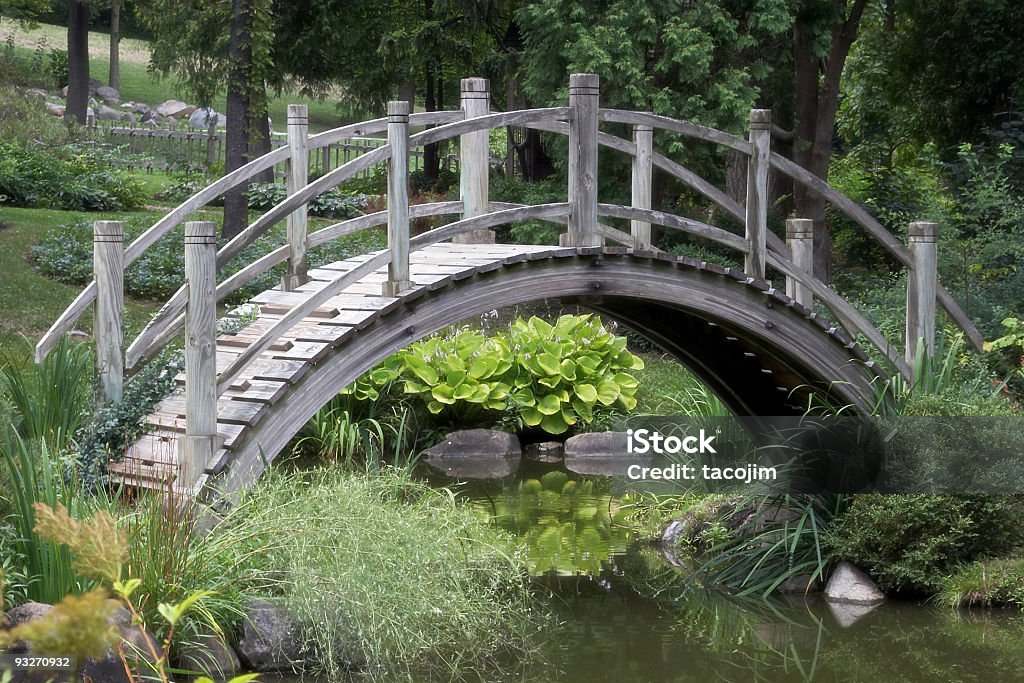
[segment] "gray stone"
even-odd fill
[[[160,645],[152,635],[132,623],[131,613],[122,605],[114,600],[110,600],[115,606],[107,621],[109,625],[118,631],[123,642],[122,647],[129,665],[138,680],[151,673],[154,669],[156,661],[152,649],[159,651]],[[111,648],[104,657],[96,659],[87,659],[80,663],[78,673],[81,680],[91,680],[95,683],[132,683],[125,671],[125,664],[116,648]]]
[[[247,606],[243,623],[243,634],[238,644],[237,649],[240,660],[252,670],[261,672],[291,670],[295,662],[299,661],[301,650],[300,631],[296,623],[284,609],[262,600],[253,600]]]
[[[63,105],[51,103],[46,103],[46,109],[47,113],[57,117],[63,117],[65,113],[66,107]]]
[[[528,444],[524,450],[524,456],[529,460],[546,464],[554,464],[562,462],[564,458],[564,451],[562,443],[555,441],[547,441],[549,442],[534,443]]]
[[[118,121],[122,119],[122,113],[115,109],[106,105],[101,105],[96,113],[96,117],[101,120]]]
[[[190,127],[205,130],[209,128],[211,122],[217,125],[220,115],[210,107],[197,109],[188,117],[188,124]]]
[[[52,605],[34,602],[28,602],[11,609],[5,614],[12,627],[18,626],[22,624],[42,618],[52,609]]]
[[[625,432],[613,432],[607,431],[581,434],[571,437],[564,443],[564,451],[566,459],[573,458],[598,457],[624,457],[628,455],[627,448],[628,439]]]
[[[161,116],[178,116],[182,112],[189,110],[188,114],[195,110],[194,108],[183,102],[171,99],[164,102],[157,106],[155,112]]]
[[[147,105],[143,103],[136,103],[132,105],[131,110],[132,113],[145,117],[147,115],[152,115],[152,109]]]
[[[869,604],[838,603],[826,601],[829,611],[836,622],[841,628],[849,628],[879,607],[879,603]]]
[[[238,674],[241,669],[240,661],[234,650],[219,637],[211,634],[192,638],[179,648],[177,668],[204,675],[216,681],[226,681]]]
[[[816,579],[812,582],[810,573],[803,573],[789,577],[778,589],[781,594],[806,594],[820,591],[820,581]]]
[[[120,99],[120,95],[118,90],[109,86],[101,86],[96,89],[96,95],[104,100],[113,100],[117,103]]]
[[[427,458],[492,457],[508,457],[521,455],[521,446],[517,437],[513,434],[497,430],[479,429],[455,431],[447,435],[442,441],[426,451]]]
[[[864,605],[875,605],[885,601],[887,597],[864,572],[851,563],[843,561],[839,564],[833,572],[826,587],[825,594],[826,600],[830,602]]]
[[[499,479],[513,474],[518,471],[521,463],[521,457],[517,455],[509,456],[485,456],[481,457],[471,456],[433,458],[426,460],[429,466],[450,477],[461,479]]]
[[[27,95],[36,97],[40,99],[46,99],[47,94],[44,90],[36,88],[30,88],[25,90],[25,94]]]
[[[129,123],[137,123],[137,117],[133,114],[129,112],[125,112],[122,116],[122,120]]]

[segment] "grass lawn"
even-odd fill
[[[147,70],[150,52],[148,43],[142,40],[122,39],[120,46],[121,101],[138,101],[154,106],[171,98],[192,103],[185,90],[175,78],[159,79]],[[340,119],[334,100],[320,100],[303,97],[285,92],[279,96],[269,93],[269,114],[276,130],[285,130],[287,104],[306,104],[309,108],[309,122],[311,132],[319,132],[350,122]],[[14,21],[0,17],[0,40],[11,38],[17,54],[27,57],[35,50],[37,45],[42,45],[45,52],[55,49],[66,50],[66,27],[42,24],[33,29],[24,29]],[[105,33],[89,32],[90,76],[106,84],[109,68],[109,35]],[[219,112],[224,112],[226,106],[224,93],[220,93],[212,104]]]
[[[100,217],[94,213],[0,207],[0,270],[4,275],[0,293],[0,351],[9,353],[15,357],[29,359],[28,345],[22,337],[27,337],[33,346],[77,295],[81,291],[81,287],[51,281],[36,271],[28,261],[29,248],[41,240],[46,233],[57,226],[84,218],[93,220]],[[126,314],[129,331],[138,331],[159,307],[156,303],[127,299]],[[83,316],[76,327],[84,331],[91,331],[92,317],[91,310]],[[157,214],[150,212],[134,212],[102,218],[113,219],[131,215],[146,215],[155,219]]]

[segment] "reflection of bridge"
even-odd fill
[[[579,73],[571,77],[569,107],[490,113],[486,80],[464,79],[461,111],[409,114],[407,103],[390,102],[387,117],[307,136],[305,107],[289,107],[289,143],[214,182],[161,219],[125,249],[120,223],[96,222],[95,278],[36,346],[39,361],[91,303],[96,300],[95,338],[104,397],[119,399],[124,375],[131,376],[184,331],[186,356],[183,389],[163,401],[148,419],[149,430],[111,470],[128,483],[154,487],[174,476],[182,490],[199,490],[214,474],[229,492],[249,485],[315,411],[352,380],[397,349],[440,328],[491,309],[542,298],[567,298],[623,321],[675,355],[741,415],[799,414],[812,396],[863,409],[873,401],[872,380],[882,372],[853,341],[859,338],[895,372],[910,378],[908,362],[858,311],[810,273],[811,221],[790,219],[785,242],[767,230],[767,177],[771,167],[820,194],[880,242],[911,272],[907,348],[920,338],[932,349],[936,299],[978,346],[978,332],[935,278],[934,224],[912,223],[909,250],[854,202],[770,149],[769,111],[752,110],[749,141],[697,125],[651,114],[598,108],[598,77]],[[121,312],[123,268],[194,211],[263,170],[288,160],[288,196],[218,250],[212,222],[185,223],[186,283],[122,353]],[[569,135],[568,202],[531,206],[500,204],[488,200],[488,130],[518,125]],[[652,148],[654,129],[732,149],[748,156],[748,188],[745,206]],[[306,204],[316,196],[381,161],[388,167],[388,209],[307,233]],[[461,201],[409,206],[408,149],[460,135]],[[743,236],[695,220],[650,209],[652,167],[665,171],[746,225]],[[288,265],[280,286],[254,298],[261,311],[259,319],[233,334],[215,337],[216,303],[281,262]],[[744,253],[744,272],[666,254],[651,246],[651,224],[676,230]],[[387,224],[388,249],[314,269],[308,267],[307,250],[339,237]],[[352,137],[386,131],[390,142],[307,184],[309,153]],[[597,197],[598,146],[632,156],[632,206],[601,204]],[[492,227],[523,220],[543,220],[567,225],[558,246],[494,245]],[[289,242],[218,284],[217,271],[280,220],[287,220]],[[411,238],[409,219],[454,214],[461,219]],[[600,124],[632,129],[632,141],[599,130]],[[628,233],[600,223],[600,218],[630,222]],[[785,278],[785,295],[765,277]],[[410,126],[434,126],[410,136]],[[828,314],[811,311],[816,300]]]

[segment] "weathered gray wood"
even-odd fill
[[[410,147],[421,147],[437,142],[477,130],[488,130],[493,128],[513,126],[526,126],[532,123],[550,121],[565,120],[569,115],[569,107],[553,107],[491,114],[470,120],[462,120],[456,121],[420,132],[410,136]]]
[[[727,133],[696,124],[646,112],[610,109],[600,109],[598,116],[600,121],[605,122],[635,125],[639,124],[651,126],[655,129],[669,130],[690,137],[721,145],[749,155],[750,151],[750,144],[742,139]]]
[[[917,357],[919,349],[927,358],[933,356],[935,351],[935,338],[938,225],[933,222],[910,222],[908,230],[908,244],[913,263],[908,273],[905,357],[908,364],[912,365],[919,360]]]
[[[773,152],[770,157],[772,166],[830,202],[869,233],[873,238],[885,247],[908,269],[913,267],[913,260],[908,249],[865,210],[855,202],[827,184],[827,182],[815,176],[789,159]],[[977,351],[983,351],[984,339],[972,321],[942,285],[938,284],[936,288],[938,301],[966,336]]]
[[[631,178],[632,194],[632,207],[646,209],[652,208],[652,180],[653,166],[652,162],[653,144],[653,129],[647,125],[639,124],[633,126],[633,140],[637,151],[633,157]],[[651,226],[649,222],[634,220],[631,224],[631,233],[633,237],[633,247],[637,249],[648,249],[651,245]]]
[[[216,308],[216,251],[215,224],[211,222],[186,222],[185,227],[185,273],[188,291],[188,304],[186,310],[185,374],[186,378],[185,395],[185,437],[181,440],[179,481],[184,488],[193,486],[219,446],[217,439]]]
[[[596,226],[597,218],[598,111],[599,105],[599,77],[595,74],[571,74],[569,89],[569,107],[572,113],[569,123],[568,188],[568,199],[572,208],[567,231],[560,240],[561,246],[598,246],[602,242]]]
[[[307,184],[309,171],[308,128],[308,109],[306,105],[288,105],[287,112],[288,145],[290,152],[287,180],[287,193],[292,196]],[[282,277],[282,289],[289,292],[307,281],[308,259],[307,253],[308,247],[308,204],[304,204],[287,216],[287,236],[289,251],[288,266],[286,272]]]
[[[747,273],[758,279],[764,279],[767,235],[768,175],[770,165],[771,111],[764,109],[752,109],[750,113],[749,134],[751,153],[748,160],[745,232],[749,246],[744,261],[744,268]]]
[[[809,219],[802,219],[792,218],[786,220],[786,238],[791,254],[791,261],[798,270],[808,274],[813,273],[813,221]],[[786,281],[786,294],[798,303],[808,308],[813,308],[813,295],[809,288],[804,286],[800,278],[787,276]]]
[[[391,153],[389,160],[387,185],[388,193],[387,211],[388,221],[388,245],[390,253],[388,282],[382,285],[382,293],[386,296],[395,296],[412,286],[409,276],[409,181],[408,158],[408,135],[409,103],[405,101],[390,101],[388,105],[388,136]]]
[[[96,365],[99,378],[101,403],[121,401],[123,385],[124,362],[122,354],[124,301],[124,242],[123,223],[119,221],[95,221],[93,225],[94,231],[94,276],[97,286],[96,310],[93,330],[96,348]]]
[[[746,247],[746,241],[739,236],[717,227],[679,216],[659,211],[601,203],[598,207],[598,215],[629,220],[642,220],[646,222],[676,229],[704,238],[709,239],[739,251],[744,251]]]
[[[464,206],[463,218],[471,218],[488,212],[489,168],[489,130],[477,130],[460,136],[460,196]],[[466,120],[488,115],[490,111],[490,101],[489,80],[481,78],[469,78],[461,80],[461,104]],[[493,230],[461,234],[452,240],[458,243],[492,243],[496,240]]]

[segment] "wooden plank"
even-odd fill
[[[250,426],[255,425],[266,413],[269,407],[266,403],[250,401],[245,401],[226,399],[222,397],[217,403],[217,419],[218,423],[236,424]],[[161,402],[155,412],[180,417],[184,417],[186,407],[184,397],[171,397]]]
[[[152,428],[148,431],[173,432],[178,432],[180,437],[185,437],[185,421],[175,415],[163,413],[155,413],[147,417],[146,422]],[[233,447],[246,428],[244,425],[221,423],[217,423],[216,434],[223,439],[223,446],[229,449]]]
[[[228,388],[221,397],[239,401],[249,401],[260,402],[272,405],[278,401],[286,392],[289,385],[285,382],[278,382],[262,380],[251,380],[246,388]]]

